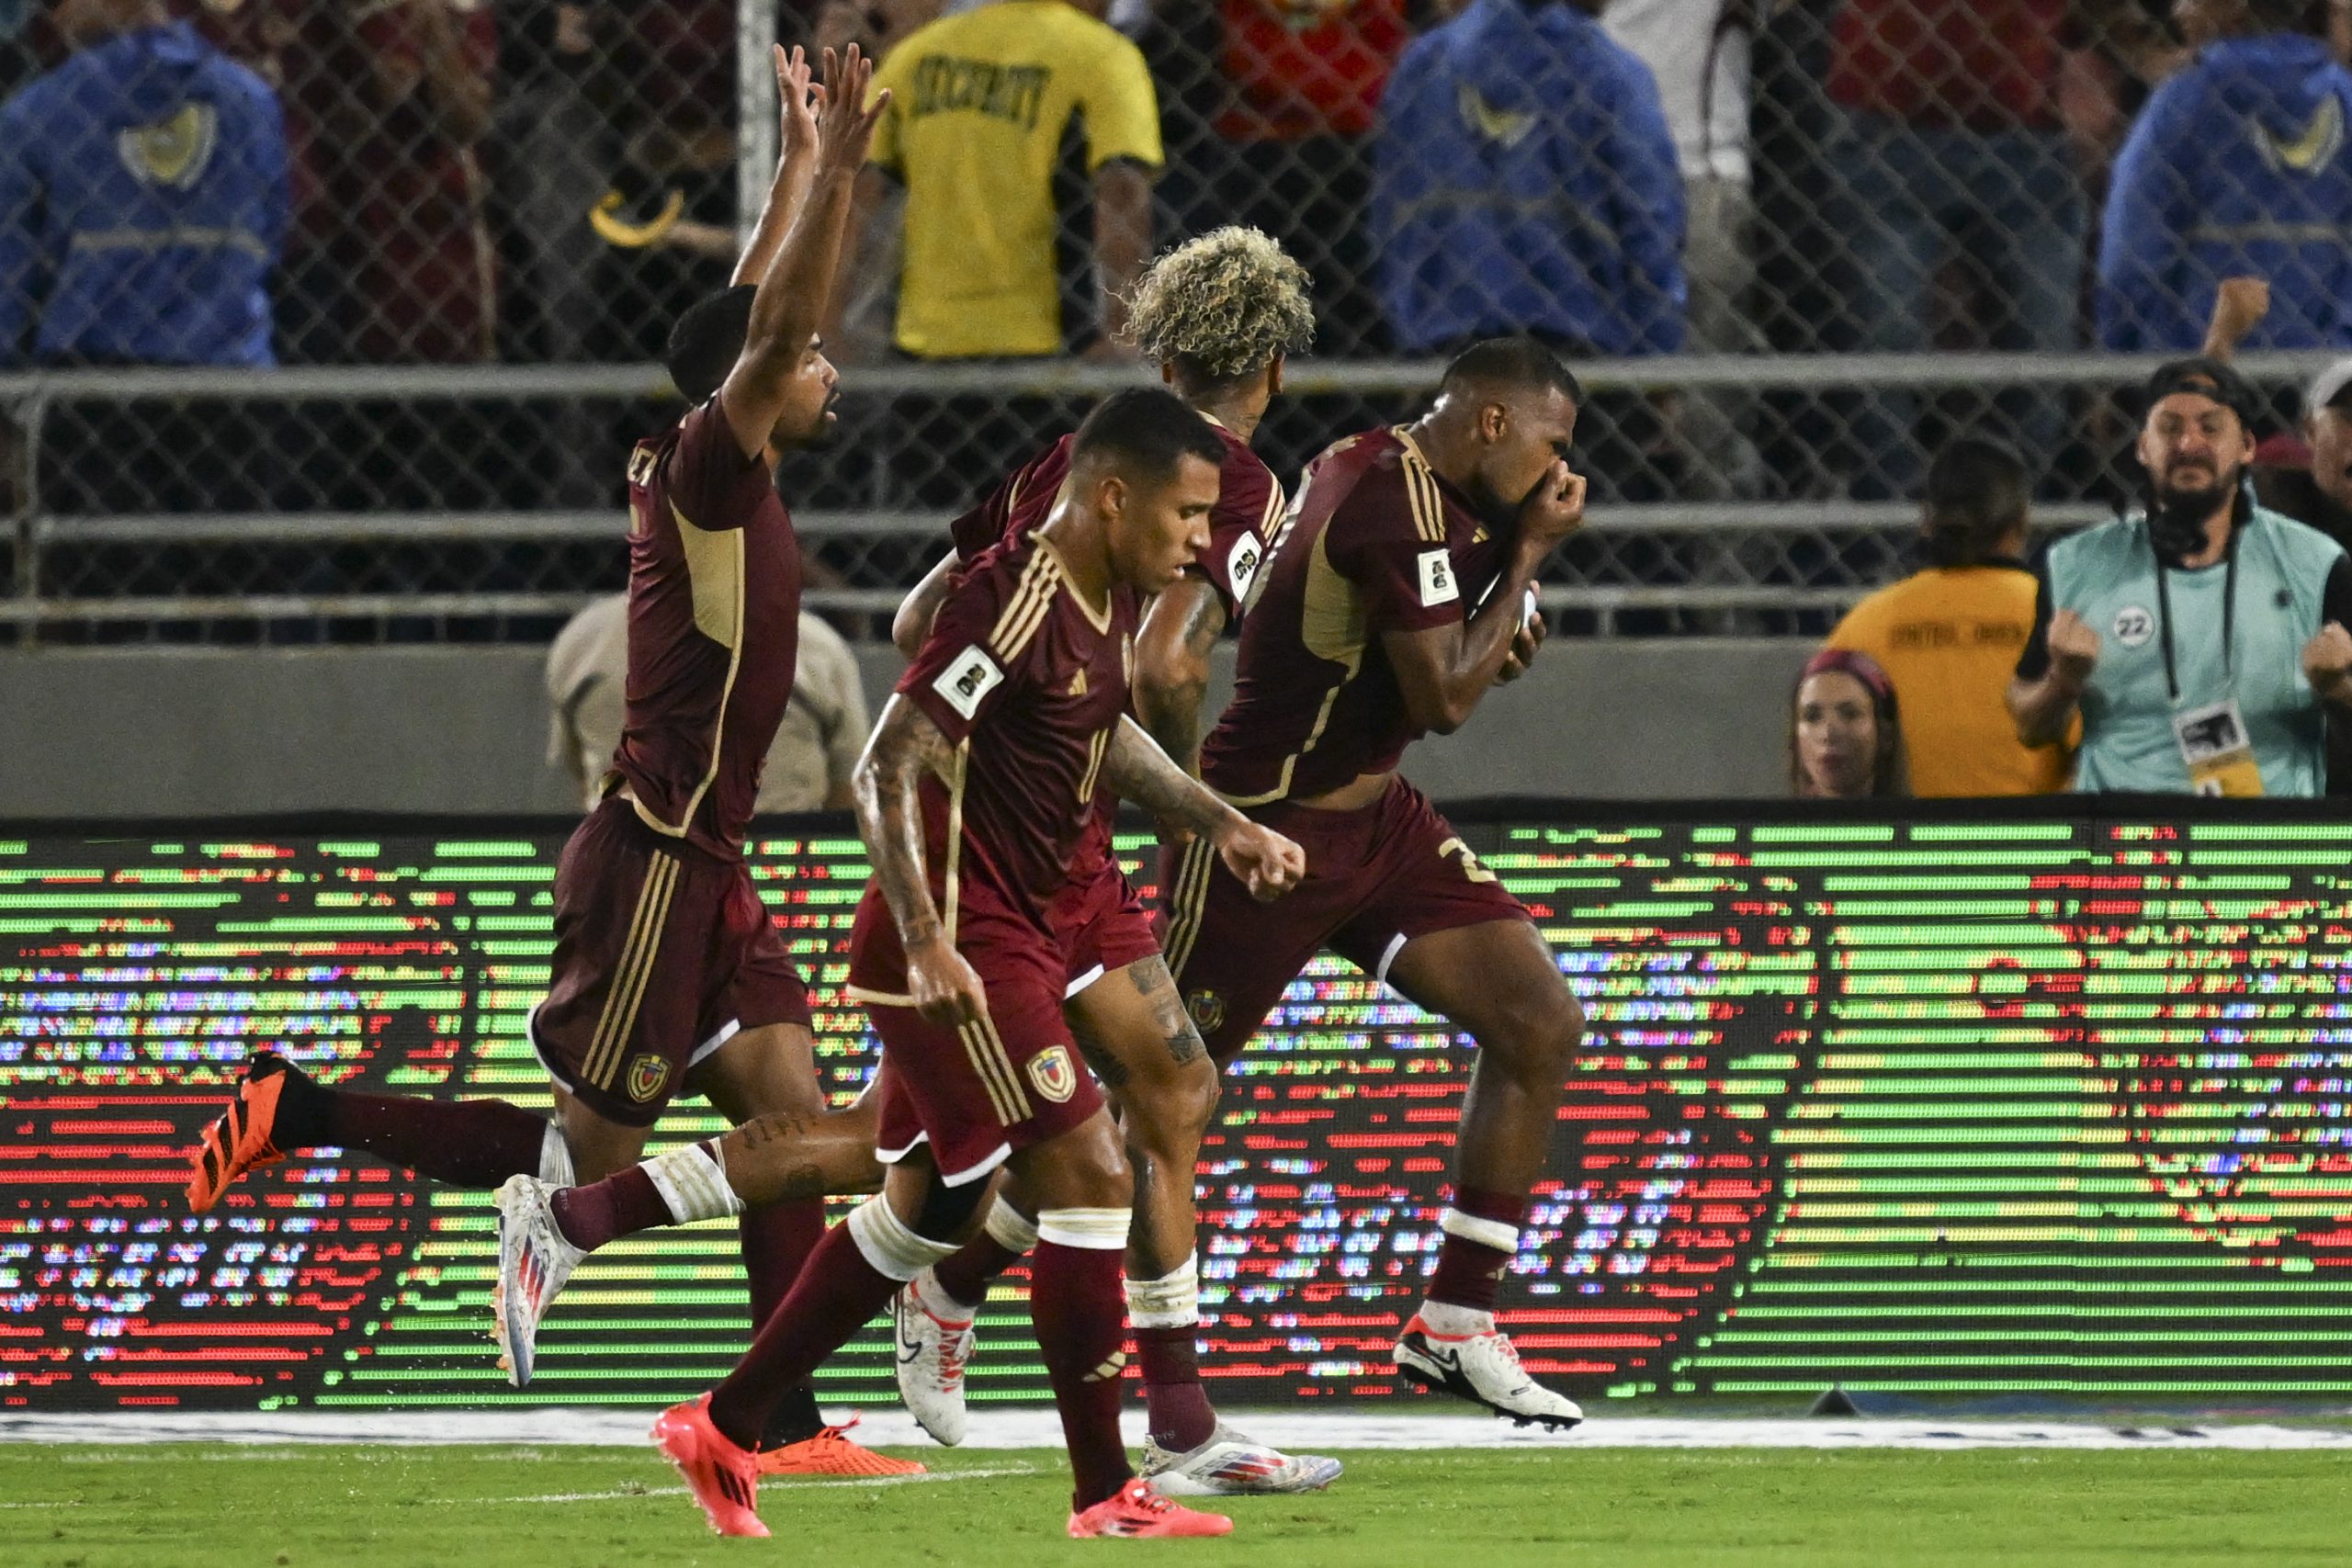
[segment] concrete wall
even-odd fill
[[[70,817],[196,817],[323,810],[492,813],[576,808],[566,784],[545,761],[548,718],[538,648],[0,651],[0,819]],[[1776,795],[1783,791],[1786,701],[1808,646],[1795,641],[1563,641],[1553,644],[1524,681],[1494,693],[1461,735],[1422,741],[1408,755],[1407,773],[1441,799],[1517,795],[1642,799]],[[899,664],[889,649],[860,649],[867,693],[877,709]],[[1221,705],[1229,688],[1229,646],[1212,700]]]

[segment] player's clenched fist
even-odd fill
[[[1586,478],[1574,472],[1564,459],[1555,460],[1521,505],[1518,532],[1521,542],[1555,545],[1571,536],[1583,524],[1587,489]]]
[[[2047,638],[2049,654],[2054,670],[2067,684],[2078,687],[2087,682],[2098,660],[2101,649],[2099,636],[2074,610],[2059,610],[2051,622]]]
[[[928,1021],[942,1027],[956,1027],[980,1020],[986,1012],[985,989],[976,971],[942,934],[910,947],[907,952],[908,989],[915,1010]]]
[[[1304,850],[1290,839],[1255,823],[1245,821],[1229,831],[1217,845],[1224,864],[1260,902],[1269,901],[1295,887],[1305,874]]]
[[[2352,635],[2341,623],[2328,621],[2302,649],[2301,661],[2306,679],[2323,700],[2337,703],[2352,701]]]

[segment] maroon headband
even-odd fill
[[[1872,694],[1881,707],[1891,709],[1894,704],[1894,694],[1890,678],[1880,665],[1867,655],[1855,650],[1825,648],[1811,658],[1802,671],[1797,684],[1801,688],[1804,681],[1819,673],[1835,672],[1845,673],[1860,681]]]

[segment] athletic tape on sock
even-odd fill
[[[642,1168],[670,1209],[674,1222],[682,1224],[703,1219],[730,1217],[741,1213],[744,1206],[726,1181],[723,1166],[698,1143],[663,1154],[643,1163]]]
[[[1199,1280],[1196,1253],[1189,1255],[1177,1269],[1159,1278],[1147,1280],[1127,1280],[1125,1283],[1129,1322],[1136,1328],[1171,1328],[1195,1325],[1199,1318]]]
[[[575,1169],[565,1138],[559,1125],[550,1121],[543,1134],[539,1162],[538,1179],[557,1188],[575,1185]]]
[[[1025,1255],[1038,1244],[1039,1233],[1037,1225],[1001,1198],[994,1201],[985,1220],[984,1230],[989,1236],[1010,1252]]]
[[[884,1199],[876,1196],[856,1207],[846,1221],[853,1239],[864,1258],[877,1273],[901,1283],[907,1282],[959,1250],[955,1244],[932,1240],[918,1235],[900,1221]]]
[[[1441,1215],[1441,1229],[1446,1234],[1514,1256],[1519,1247],[1520,1234],[1518,1227],[1464,1213],[1449,1207]]]
[[[1038,1239],[1073,1247],[1101,1250],[1124,1250],[1127,1244],[1132,1214],[1131,1208],[1067,1208],[1040,1211],[1035,1221]]]

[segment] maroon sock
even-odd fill
[[[1074,1247],[1046,1239],[1034,1253],[1030,1298],[1032,1318],[1062,1423],[1075,1480],[1074,1506],[1081,1510],[1115,1495],[1132,1476],[1119,1425],[1125,1317],[1121,1252],[1107,1249]]]
[[[1137,1348],[1151,1437],[1163,1448],[1180,1454],[1208,1441],[1216,1427],[1216,1416],[1204,1387],[1197,1366],[1196,1325],[1168,1327],[1136,1327],[1133,1332]]]
[[[741,1253],[746,1271],[753,1331],[765,1324],[786,1296],[806,1262],[826,1233],[823,1201],[801,1200],[747,1210],[739,1220]],[[779,1447],[816,1436],[824,1424],[811,1386],[805,1381],[787,1391],[771,1414],[762,1436],[762,1447]]]
[[[875,1269],[862,1255],[847,1224],[831,1227],[808,1259],[791,1291],[757,1334],[749,1351],[713,1393],[708,1414],[721,1433],[746,1450],[755,1448],[772,1413],[783,1396],[883,1308],[899,1284]]]
[[[934,1267],[933,1276],[944,1291],[956,1303],[976,1307],[986,1303],[994,1280],[1023,1257],[983,1230],[956,1253]]]
[[[664,1199],[642,1165],[632,1165],[600,1181],[557,1190],[549,1203],[558,1228],[572,1245],[589,1252],[619,1238],[677,1223]]]
[[[1430,1301],[1487,1312],[1495,1310],[1502,1277],[1512,1259],[1513,1252],[1450,1232],[1445,1234],[1428,1292]],[[1472,1189],[1458,1189],[1452,1210],[1466,1216],[1519,1229],[1524,1218],[1528,1201],[1524,1195],[1514,1196]]]
[[[545,1118],[496,1100],[446,1100],[333,1090],[325,1090],[317,1142],[364,1152],[432,1179],[468,1188],[493,1189],[516,1173],[537,1173],[548,1123]]]

